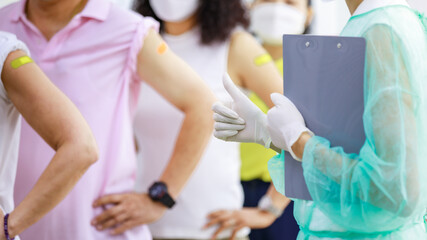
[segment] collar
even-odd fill
[[[388,6],[395,5],[401,5],[409,7],[409,6],[406,0],[364,0],[358,7],[354,13],[353,16],[359,15],[370,11],[374,9]]]
[[[83,17],[85,17],[95,19],[100,21],[104,21],[107,19],[110,9],[111,5],[110,1],[104,0],[89,0],[82,12],[79,14]]]
[[[75,15],[78,16],[90,18],[101,21],[105,21],[107,18],[110,10],[110,6],[111,6],[110,2],[106,0],[89,0],[86,5],[84,9],[79,14]],[[21,18],[25,17],[25,14],[26,0],[22,0],[17,3],[18,5],[16,11],[12,13],[11,19],[15,22],[19,20]]]
[[[20,0],[22,1],[17,2],[17,7],[14,12],[11,13],[11,20],[14,22],[18,21],[20,18],[25,16],[25,11],[26,1],[24,0]]]

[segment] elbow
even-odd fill
[[[98,147],[94,138],[91,133],[90,136],[87,136],[75,142],[74,146],[76,154],[77,155],[75,160],[82,168],[86,169],[88,168],[95,163],[96,163],[99,157],[99,152]]]
[[[219,101],[218,100],[213,93],[213,92],[208,89],[207,90],[201,97],[202,101],[201,102],[200,107],[205,115],[209,122],[212,123],[212,130],[214,121],[213,120],[213,115],[212,106],[215,102]]]
[[[216,101],[214,96],[212,94],[212,97],[205,100],[202,105],[204,107],[200,107],[201,116],[202,116],[205,123],[205,127],[207,131],[211,134],[212,134],[214,127],[214,122],[213,115],[212,106],[214,103]]]
[[[97,161],[99,157],[99,150],[97,145],[95,141],[92,142],[92,143],[85,146],[85,151],[84,149],[85,154],[84,158],[88,165],[89,166],[97,162]]]
[[[91,137],[91,140],[86,143],[83,147],[82,151],[84,156],[83,157],[84,161],[88,164],[88,167],[93,164],[96,163],[99,157],[99,150],[96,142],[94,138],[95,137]]]
[[[401,203],[399,207],[399,211],[401,216],[406,218],[419,214],[419,212],[424,210],[422,204],[422,197],[419,191],[416,191],[419,189],[415,189],[417,190],[411,191],[408,195],[408,196],[403,199],[402,199]]]
[[[213,117],[212,106],[216,100],[215,96],[213,94],[210,90],[206,90],[208,91],[199,92],[196,98],[196,95],[194,99],[189,102],[186,107],[182,109],[183,113],[188,117],[193,118],[193,122],[197,123],[197,125],[202,126],[207,131],[212,132],[213,130],[214,122]]]
[[[423,199],[422,195],[418,189],[409,188],[405,190],[394,187],[393,189],[387,192],[387,194],[381,193],[377,193],[377,198],[375,202],[379,202],[377,206],[392,214],[400,219],[409,219],[417,215],[422,211],[425,211],[425,207],[423,204]]]

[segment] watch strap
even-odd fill
[[[175,205],[175,200],[167,193],[158,201],[161,203],[166,206],[166,207],[170,209],[171,208]]]
[[[149,196],[154,202],[158,202],[170,209],[171,208],[175,205],[175,201],[172,197],[168,192],[168,190],[167,186],[164,182],[158,181],[159,182],[154,182],[151,186],[148,191],[149,192]],[[152,195],[152,194],[151,190],[156,188],[158,187],[162,187],[164,190],[162,194],[156,194]]]

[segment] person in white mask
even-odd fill
[[[251,18],[250,29],[262,44],[263,46],[271,56],[280,72],[283,73],[282,44],[282,34],[299,34],[306,33],[313,14],[310,0],[257,0],[250,3],[250,14]],[[275,151],[267,149],[260,145],[252,143],[242,143],[240,147],[242,164],[241,171],[241,179],[245,196],[244,207],[252,207],[262,205],[266,201],[263,197],[270,186],[271,178],[267,166],[269,159],[276,155]],[[250,232],[250,240],[266,240],[283,239],[283,235],[288,239],[295,239],[298,233],[299,228],[293,216],[293,202],[290,202],[281,216],[269,227],[262,229],[257,229]],[[267,112],[268,108],[262,100],[252,91],[248,96],[250,100],[258,106],[263,112]]]
[[[283,72],[282,47],[282,38],[283,34],[302,34],[307,32],[313,16],[313,10],[311,6],[311,0],[255,0],[251,6],[251,24],[250,29],[260,40],[264,48],[265,48],[275,61],[278,68]]]
[[[234,217],[235,212],[242,219],[256,222],[250,227],[264,227],[275,220],[276,213],[256,208],[240,212],[243,202],[243,194],[240,182],[240,168],[239,145],[226,143],[212,137],[202,159],[185,187],[176,199],[168,198],[167,186],[158,181],[173,152],[173,147],[178,138],[178,131],[182,123],[183,115],[152,88],[143,84],[139,104],[134,122],[134,129],[139,150],[138,157],[137,192],[149,192],[150,197],[171,209],[167,211],[162,218],[150,225],[150,229],[155,239],[247,239],[249,229]],[[223,76],[227,71],[241,88],[255,91],[269,106],[273,106],[269,96],[273,92],[282,91],[282,79],[272,60],[264,61],[257,59],[268,54],[250,34],[243,30],[249,23],[245,10],[240,0],[215,1],[207,0],[146,0],[138,2],[138,12],[145,16],[155,17],[161,24],[162,37],[165,41],[164,48],[169,48],[190,65],[204,80],[219,100],[231,100],[222,84]],[[271,201],[267,207],[272,206],[277,209],[283,209],[288,202],[286,198],[277,193],[273,187],[269,197]],[[218,218],[218,214],[210,213],[226,208],[226,217]],[[169,203],[177,201],[175,205]]]

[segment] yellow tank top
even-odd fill
[[[267,149],[262,146],[258,144],[252,143],[242,143],[240,146],[241,159],[242,163],[241,168],[241,181],[248,181],[258,179],[260,179],[266,182],[270,182],[271,180],[268,170],[267,164],[270,158],[276,155],[276,152],[270,149]],[[268,110],[268,108],[265,104],[255,93],[251,93],[249,97],[251,101],[255,103],[265,114]],[[276,66],[283,76],[283,59],[280,59],[275,62]]]

